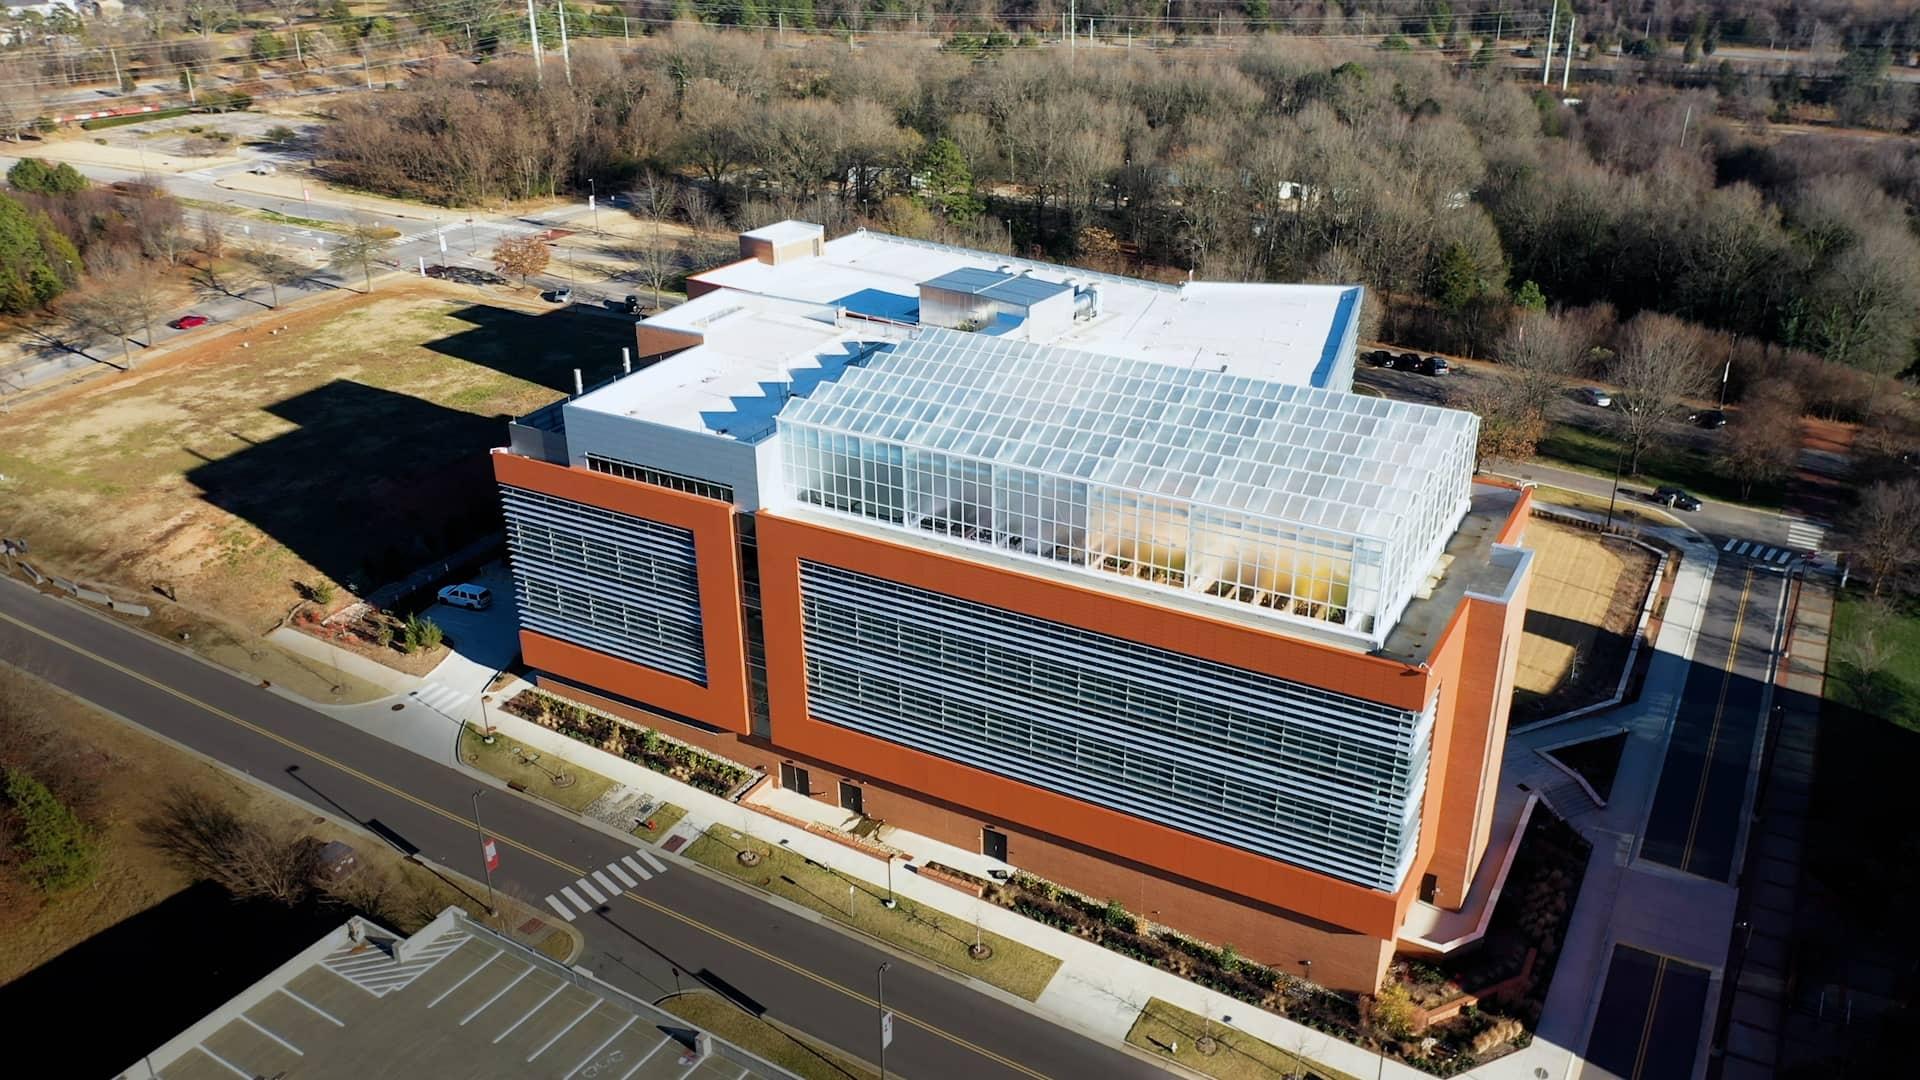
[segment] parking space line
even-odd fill
[[[474,967],[470,972],[440,994],[429,1003],[428,1008],[431,1009],[497,959],[504,954],[504,949],[497,949],[495,953]]]
[[[636,887],[638,883],[618,862],[608,864],[607,869],[628,888]]]
[[[597,870],[590,875],[611,895],[617,895],[623,890],[602,872]]]
[[[535,968],[530,963],[520,974],[496,991],[494,995],[476,1008],[460,1021],[460,1026],[464,1026],[480,1013],[493,1004],[520,982],[532,973]]]
[[[281,987],[279,991],[339,1027],[345,1028],[345,1023],[287,988]]]
[[[622,1075],[618,1080],[627,1080],[643,1065],[663,1047],[674,1040],[663,1038],[660,1042],[656,1043],[655,1047],[639,1059],[628,1072]]]
[[[252,1019],[244,1013],[239,1013],[238,1018],[249,1026],[299,1056],[304,1056],[304,1052],[291,1043]]]
[[[590,1063],[632,1025],[638,1020],[638,1014],[628,1016],[628,1020],[617,1029],[567,1073],[561,1080],[569,1080],[584,1067]]]
[[[578,909],[579,913],[585,913],[591,910],[593,905],[589,904],[584,900],[568,886],[561,889],[561,894]]]
[[[553,1035],[550,1039],[526,1059],[530,1063],[552,1046],[556,1042],[575,1027],[597,1008],[603,1000],[596,997],[591,1003],[570,1022]]]
[[[582,877],[574,883],[597,904],[605,902],[606,897],[598,891],[586,877]]]
[[[564,919],[569,922],[573,921],[575,917],[574,913],[561,903],[555,895],[549,895],[544,898],[546,903]]]
[[[219,1064],[238,1075],[247,1080],[256,1080],[257,1074],[244,1070],[235,1065],[210,1049],[203,1044],[197,1044],[197,1049]]]
[[[643,880],[649,880],[651,875],[647,870],[643,868],[630,856],[626,856],[619,860]]]
[[[569,984],[565,982],[558,982],[547,996],[511,1025],[496,1035],[492,1042],[497,1045],[526,1021],[542,1009],[563,991]]]
[[[645,861],[657,872],[664,872],[668,869],[667,865],[650,852],[644,849],[636,849],[636,854]]]

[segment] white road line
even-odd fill
[[[1753,545],[1748,541],[1742,541],[1735,552],[1738,555],[1747,555],[1750,549]]]
[[[570,984],[563,982],[558,982],[546,997],[511,1025],[496,1035],[492,1042],[498,1044],[524,1023],[528,1019],[542,1009]]]
[[[596,1047],[571,1070],[563,1076],[561,1080],[570,1080],[577,1073],[596,1058],[638,1019],[638,1015],[630,1015],[628,1020],[617,1029],[604,1041]]]
[[[345,1028],[345,1023],[287,988],[281,986],[280,992],[291,998],[339,1027]]]
[[[625,856],[620,861],[643,880],[649,880],[652,875],[630,856]]]
[[[573,883],[593,899],[596,904],[603,903],[606,897],[598,891],[587,878],[583,877]]]
[[[277,1043],[299,1056],[304,1056],[304,1052],[291,1043],[252,1019],[242,1012],[237,1018]]]
[[[591,910],[593,905],[589,904],[569,887],[562,887],[561,894],[577,908],[580,913],[585,913]]]
[[[602,1000],[596,997],[574,1020],[570,1022],[553,1035],[548,1041],[526,1059],[530,1063],[543,1053],[562,1037],[576,1026],[595,1010]]]
[[[664,872],[668,869],[666,865],[650,852],[644,849],[636,849],[636,854],[657,872]]]
[[[460,1021],[460,1026],[464,1026],[479,1014],[498,1000],[521,981],[533,972],[534,966],[529,964],[520,974],[503,986],[492,996],[476,1008]]]
[[[562,918],[569,922],[573,921],[575,917],[574,913],[570,910],[553,895],[548,895],[545,900]]]
[[[628,874],[618,862],[609,864],[606,869],[616,877],[628,888],[636,887],[638,883],[632,876]]]
[[[240,1068],[214,1052],[203,1044],[199,1044],[196,1048],[213,1060],[246,1080],[255,1080],[258,1074],[246,1071]]]
[[[674,1040],[663,1038],[653,1049],[639,1059],[628,1072],[622,1075],[618,1080],[627,1080],[647,1061],[663,1047]]]
[[[618,886],[603,872],[596,870],[590,875],[605,888],[610,895],[617,896],[621,893],[622,889]]]
[[[429,1003],[428,1008],[430,1009],[436,1006],[448,996],[467,982],[504,953],[504,949],[499,949],[480,964],[475,966],[469,973],[444,991]]]
[[[1723,551],[1732,551],[1733,547],[1739,541],[1737,539],[1729,539],[1723,547]]]
[[[1784,550],[1779,550],[1773,561],[1783,565],[1791,561],[1792,556],[1791,552]]]

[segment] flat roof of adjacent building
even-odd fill
[[[774,264],[752,258],[694,275],[694,280],[728,290],[846,309],[859,314],[917,323],[920,284],[960,276],[964,280],[985,274],[1031,278],[1028,289],[1077,283],[1097,285],[1101,295],[1101,315],[1078,322],[1049,343],[1108,354],[1306,385],[1325,385],[1332,358],[1356,314],[1361,290],[1356,286],[1192,282],[1170,285],[861,230],[824,243],[821,255],[788,258]]]
[[[692,1024],[500,936],[451,908],[409,939],[355,918],[120,1075],[123,1080],[230,1080],[237,1076],[295,1076],[308,1080],[363,1080],[378,1076],[459,1077],[467,1080],[628,1076],[635,1080],[794,1080],[793,1074],[720,1040],[709,1040],[704,1058],[694,1058]]]
[[[720,291],[704,295],[646,320],[646,326],[702,336],[702,343],[663,358],[569,402],[567,406],[755,442],[773,434],[775,416],[793,396],[803,396],[822,381],[829,381],[871,351],[872,343],[898,336],[898,331],[883,325],[837,324],[833,309],[814,304]]]

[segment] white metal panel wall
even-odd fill
[[[759,471],[755,445],[714,434],[667,426],[634,418],[568,406],[565,419],[569,454],[574,467],[583,467],[588,453],[731,486],[739,509],[750,512],[760,508]]]
[[[818,563],[801,563],[809,713],[815,718],[1365,886],[1392,892],[1405,880],[1417,842],[1434,708],[1415,713]]]
[[[511,566],[522,628],[703,684],[707,681],[693,533],[689,530],[505,485],[502,489]]]

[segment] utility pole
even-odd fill
[[[191,66],[187,66],[184,70],[184,75],[190,98],[190,104],[197,104],[197,92],[194,86],[192,70]]]
[[[1553,56],[1553,47],[1554,37],[1557,27],[1558,0],[1553,0],[1553,5],[1551,10],[1550,21],[1545,50],[1545,60],[1541,84],[1545,86],[1550,84],[1551,64]]]
[[[483,846],[483,865],[489,893],[488,914],[492,916],[498,913],[497,901],[491,877],[493,861],[486,851],[489,841],[480,823],[479,810],[479,798],[483,791],[477,788],[472,794],[473,814],[475,828]]]
[[[572,85],[570,60],[570,56],[564,7],[564,0],[556,0],[556,9],[558,13],[559,21],[561,48],[566,79],[569,85]]]
[[[1690,128],[1690,120],[1692,108],[1690,103],[1686,108],[1683,118],[1683,127],[1679,142],[1679,147],[1684,148],[1688,132]]]
[[[623,38],[626,44],[630,46],[631,41],[629,21],[629,17],[623,14],[622,16],[623,34]]]
[[[1069,0],[1069,10],[1067,14],[1068,38],[1070,61],[1074,54],[1077,43],[1077,0]]]
[[[371,82],[369,56],[366,40],[363,38],[360,43],[360,50],[363,62],[363,78],[366,88],[370,91],[373,87]]]
[[[1570,16],[1570,22],[1566,50],[1566,57],[1563,67],[1563,75],[1562,84],[1563,96],[1567,91],[1570,78],[1570,69],[1574,54],[1577,24],[1577,16]]]
[[[542,53],[538,31],[533,0],[527,0],[527,12],[529,28],[529,34],[536,70],[537,81],[544,83],[544,79]]]

